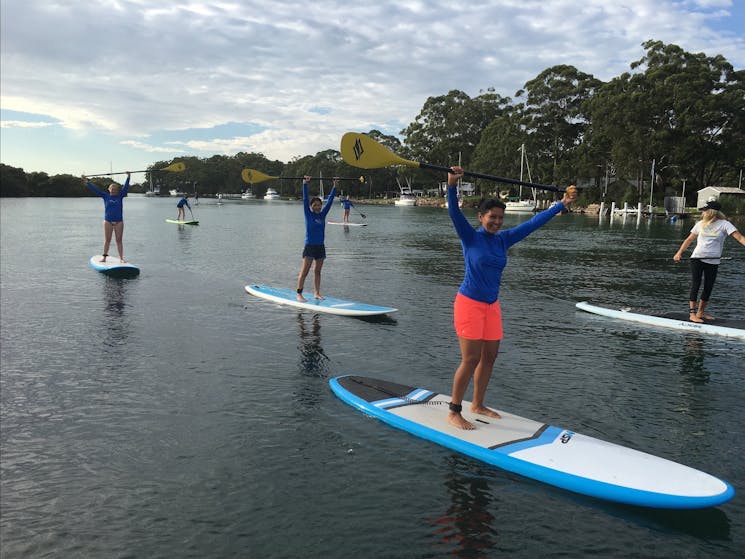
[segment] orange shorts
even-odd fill
[[[458,293],[454,303],[454,324],[457,335],[462,338],[474,340],[501,340],[503,336],[501,309],[498,300],[491,304],[480,302]]]

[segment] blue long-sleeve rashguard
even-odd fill
[[[115,223],[123,221],[123,198],[127,196],[128,189],[129,187],[130,177],[127,177],[124,185],[117,196],[113,196],[108,192],[99,190],[93,183],[87,181],[86,183],[89,189],[103,199],[105,207],[105,220],[111,223]]]
[[[472,299],[489,304],[498,300],[502,274],[507,262],[507,249],[544,225],[566,207],[560,202],[513,228],[499,231],[495,234],[488,233],[482,226],[475,230],[458,207],[457,187],[448,187],[447,196],[448,210],[462,245],[465,267],[465,275],[458,292]]]
[[[332,206],[334,198],[336,194],[336,187],[332,188],[327,201],[323,207],[320,213],[317,214],[311,210],[309,204],[310,198],[308,192],[308,183],[303,183],[303,199],[306,229],[305,245],[323,245],[325,240],[325,219]]]

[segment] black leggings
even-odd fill
[[[689,301],[697,301],[702,277],[703,275],[703,290],[700,297],[702,301],[708,302],[717,276],[718,265],[705,263],[700,260],[695,258],[690,258],[691,274],[691,285]]]

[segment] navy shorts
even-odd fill
[[[305,245],[302,256],[304,258],[311,258],[315,260],[325,259],[326,257],[325,245]]]

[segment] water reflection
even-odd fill
[[[128,306],[127,301],[129,281],[111,277],[106,277],[102,293],[104,306],[103,313],[104,330],[107,332],[104,338],[104,344],[109,347],[115,347],[120,346],[126,342],[129,332],[129,320],[125,312]]]
[[[700,335],[694,334],[686,334],[683,345],[683,351],[681,357],[681,375],[687,378],[694,384],[706,384],[709,380],[710,376],[705,366],[704,340]]]
[[[320,405],[327,385],[320,380],[329,376],[329,359],[321,345],[321,320],[318,314],[307,315],[299,311],[297,318],[299,333],[299,340],[300,360],[299,367],[303,379],[294,395],[298,403],[309,408],[314,408]]]
[[[445,514],[433,522],[440,546],[446,547],[445,555],[456,557],[478,558],[492,557],[497,545],[498,533],[494,527],[496,521],[489,509],[493,498],[488,481],[481,476],[463,476],[464,463],[457,456],[448,458],[450,469],[445,481],[445,486],[451,502]]]
[[[301,312],[297,316],[300,343],[298,347],[301,353],[300,368],[303,373],[310,376],[324,378],[328,377],[329,359],[321,345],[321,325],[320,316],[315,313],[309,316]]]

